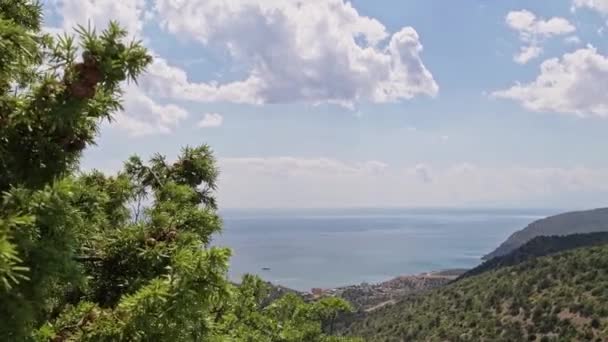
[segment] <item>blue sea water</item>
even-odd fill
[[[224,223],[224,230],[215,240],[214,245],[228,246],[233,249],[230,278],[237,281],[244,273],[254,273],[274,283],[300,290],[309,290],[314,287],[328,288],[365,282],[371,283],[383,281],[399,275],[412,274],[436,270],[473,267],[480,263],[480,258],[495,248],[513,232],[523,228],[532,221],[559,212],[551,209],[466,209],[325,209],[321,210],[226,210],[221,213]]]

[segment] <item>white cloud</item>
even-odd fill
[[[248,73],[242,80],[228,83],[189,83],[184,72],[160,62],[156,67],[166,69],[174,83],[163,85],[170,94],[192,100],[258,103],[324,102],[348,105],[358,101],[389,102],[404,100],[420,95],[434,96],[438,91],[438,86],[420,58],[422,47],[417,31],[410,27],[405,27],[391,36],[380,21],[360,15],[349,3],[342,0],[281,1],[275,0],[262,1],[248,0],[156,0],[156,12],[166,30],[181,37],[189,37],[210,48],[227,50],[234,64],[247,68]]]
[[[128,31],[131,36],[140,37],[143,29],[144,20],[146,12],[146,0],[126,0],[122,1],[110,0],[48,0],[54,7],[55,11],[59,13],[62,19],[61,29],[70,31],[78,25],[82,25],[86,27],[89,23],[99,29],[105,28],[111,20],[116,20]]]
[[[198,122],[197,126],[200,128],[207,128],[218,127],[222,125],[223,123],[223,116],[217,113],[205,113],[203,119]]]
[[[510,88],[505,90],[494,92],[493,96],[517,101],[530,110],[535,111],[569,113],[581,116],[589,116],[608,117],[608,64],[608,58],[598,53],[594,47],[588,47],[564,55],[561,59],[555,58],[547,60],[541,64],[539,76],[533,82],[526,84],[517,84]]]
[[[536,58],[542,54],[543,50],[540,44],[546,39],[555,36],[568,34],[574,32],[576,29],[566,18],[554,17],[547,20],[538,17],[533,13],[527,10],[521,10],[519,11],[512,11],[508,13],[505,19],[508,26],[519,33],[520,39],[525,44],[517,55],[514,56],[514,61],[521,64],[525,64],[531,60]]]
[[[188,113],[180,107],[172,104],[162,105],[155,102],[134,85],[128,85],[123,100],[124,111],[117,113],[114,118],[115,120],[114,126],[118,128],[126,131],[133,136],[142,136],[154,134],[164,134],[171,133],[174,128],[184,119],[188,117]]]
[[[534,59],[538,57],[542,54],[543,50],[541,47],[530,45],[532,46],[523,46],[518,54],[514,56],[514,61],[520,64],[525,64]]]
[[[189,81],[187,73],[183,70],[177,67],[171,65],[164,59],[160,57],[155,57],[152,65],[148,68],[147,73],[140,78],[139,85],[148,92],[156,96],[168,98],[206,102],[229,102],[242,103],[261,104],[254,91],[261,82],[258,78],[252,76],[245,80],[222,85],[215,83],[198,83]]]
[[[578,45],[582,43],[582,41],[578,36],[574,35],[573,36],[569,36],[564,39],[564,42],[568,44],[574,45]]]
[[[186,72],[160,57],[156,57],[147,74],[140,78],[141,93],[137,95],[170,100],[188,100],[206,102],[229,102],[253,104],[302,102],[315,104],[325,102],[351,106],[357,101],[390,102],[408,99],[423,94],[433,96],[438,93],[438,87],[431,74],[424,65],[419,55],[422,49],[417,32],[408,26],[390,36],[382,23],[374,19],[362,16],[348,3],[338,0],[316,0],[304,3],[293,1],[269,1],[239,0],[228,2],[217,0],[174,1],[156,0],[155,19],[161,20],[167,30],[181,37],[190,37],[213,49],[228,51],[232,63],[249,71],[241,80],[224,83],[191,81]],[[104,27],[110,19],[117,19],[133,36],[142,37],[144,23],[152,17],[147,0],[114,1],[110,0],[49,0],[51,7],[61,18],[60,28],[65,29],[89,22],[98,28]]]
[[[576,207],[581,208],[604,206],[608,193],[608,168],[562,167],[482,166],[464,162],[441,166],[421,163],[403,167],[394,166],[378,161],[349,162],[327,158],[268,157],[264,158],[219,158],[220,175],[218,196],[221,208],[290,208],[389,207],[427,206],[438,207],[486,206],[499,207]],[[114,173],[121,169],[121,159],[105,160],[101,165],[98,156],[90,153],[83,163],[83,170],[99,169],[109,173]]]
[[[560,199],[581,199],[580,205],[597,205],[597,199],[608,194],[608,169],[592,169],[581,167],[564,168],[500,167],[487,167],[465,163],[440,167],[426,164],[419,164],[408,167],[394,167],[378,161],[358,162],[347,162],[328,158],[306,159],[287,157],[270,158],[236,158],[220,159],[220,199],[222,207],[346,207],[369,206],[451,206],[474,205],[561,205]]]
[[[43,32],[50,35],[55,36],[61,35],[66,31],[62,29],[55,27],[43,26],[42,29]]]
[[[573,9],[580,8],[582,7],[585,8],[591,9],[597,11],[602,14],[607,15],[608,15],[608,0],[573,0]]]

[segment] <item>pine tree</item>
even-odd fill
[[[0,202],[0,341],[335,341],[327,333],[337,313],[350,310],[346,303],[332,298],[309,304],[296,295],[287,295],[267,305],[267,286],[255,276],[245,276],[239,286],[227,281],[229,249],[210,246],[212,236],[222,228],[215,199],[218,171],[210,146],[186,147],[174,163],[157,154],[147,163],[136,156],[129,159],[118,174],[110,176],[97,171],[78,173],[79,159],[86,147],[94,143],[100,124],[121,109],[121,86],[126,82],[134,82],[153,60],[140,42],[125,42],[127,33],[114,22],[101,32],[79,26],[74,37],[66,35],[55,38],[41,32],[41,4],[26,0],[0,0]],[[142,208],[142,201],[150,204]]]

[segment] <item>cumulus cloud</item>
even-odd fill
[[[520,52],[514,56],[514,61],[521,64],[525,64],[531,60],[537,58],[542,54],[543,50],[540,44],[546,39],[555,36],[568,34],[574,32],[576,29],[567,19],[559,17],[554,17],[547,20],[538,17],[533,13],[527,10],[521,10],[519,11],[512,11],[508,13],[505,19],[508,26],[519,33],[520,39],[525,45],[521,47]]]
[[[560,205],[559,198],[579,198],[594,204],[600,194],[605,196],[608,191],[608,169],[593,169],[582,167],[562,168],[504,167],[489,167],[465,163],[443,166],[420,164],[404,167],[391,166],[379,161],[349,162],[326,158],[308,159],[289,157],[263,158],[234,158],[220,159],[221,174],[219,199],[224,207],[310,207],[403,206],[434,206],[485,205],[492,203],[503,205]]]
[[[163,85],[173,95],[200,101],[224,101],[254,103],[291,103],[295,102],[351,104],[358,101],[389,102],[404,100],[420,95],[437,95],[438,85],[420,57],[422,45],[415,29],[406,27],[391,35],[387,31],[385,26],[375,19],[362,16],[349,3],[342,0],[283,1],[273,0],[264,1],[248,0],[156,0],[156,12],[164,28],[171,33],[195,40],[208,47],[227,51],[235,64],[246,67],[248,72],[241,80],[222,84],[212,83],[189,83],[185,74],[176,68],[161,64],[156,67],[167,69],[175,83]]]
[[[492,93],[494,97],[513,100],[518,102],[526,108],[533,111],[569,113],[581,116],[589,116],[608,117],[608,72],[608,58],[598,53],[592,46],[566,54],[560,59],[556,58],[550,59],[541,64],[540,73],[535,81],[525,84],[517,84],[508,89]]]
[[[99,28],[103,28],[108,24],[110,20],[116,20],[126,29],[132,37],[140,37],[143,29],[144,19],[146,15],[146,0],[129,0],[125,1],[105,0],[48,0],[54,9],[62,18],[61,28],[66,31],[70,31],[78,25],[82,25],[86,27],[88,23]]]
[[[218,127],[222,125],[223,123],[223,116],[217,113],[205,113],[203,119],[198,122],[197,125],[200,128],[209,128]]]
[[[543,50],[540,46],[525,46],[521,47],[520,52],[514,56],[514,61],[520,64],[525,64],[534,59],[538,57],[542,54]]]
[[[158,99],[168,102],[184,100],[207,102],[227,102],[252,104],[275,103],[335,103],[351,107],[357,101],[390,102],[405,100],[420,95],[437,95],[438,87],[432,75],[422,62],[420,55],[422,48],[417,32],[412,27],[406,27],[391,35],[380,21],[360,15],[349,3],[339,0],[316,0],[308,2],[238,0],[234,1],[212,0],[177,1],[161,0],[150,1],[142,0],[119,1],[107,0],[49,0],[50,8],[62,19],[58,26],[47,30],[70,29],[75,25],[89,23],[97,28],[105,27],[110,19],[116,19],[135,37],[142,38],[144,23],[154,15],[166,30],[179,36],[194,39],[209,48],[227,51],[234,65],[248,70],[242,79],[225,83],[191,81],[186,71],[157,56],[147,73],[139,79],[140,92],[126,96],[149,104],[153,101],[155,109],[161,106]],[[158,125],[157,114],[151,113],[149,118],[144,115],[133,115],[127,111],[120,114],[117,124],[130,133],[141,128],[141,135],[164,132],[175,125]],[[174,102],[171,108],[186,111]],[[154,12],[149,6],[154,3]]]
[[[188,113],[180,107],[172,104],[163,105],[155,102],[134,85],[128,85],[123,98],[123,104],[124,110],[116,114],[114,118],[115,122],[115,126],[133,136],[142,136],[156,134],[164,134],[171,133],[176,126],[184,119],[188,117]]]
[[[573,0],[573,9],[582,8],[586,8],[594,10],[604,15],[608,15],[608,0]]]
[[[227,102],[257,104],[262,104],[255,91],[259,84],[260,80],[255,77],[251,77],[243,81],[232,82],[228,84],[220,85],[214,82],[208,83],[199,83],[190,81],[186,72],[182,69],[171,65],[167,60],[157,56],[145,74],[140,78],[139,85],[148,92],[157,96],[167,98],[206,102]]]

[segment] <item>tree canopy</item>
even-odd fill
[[[393,306],[387,306],[371,313],[363,319],[354,323],[350,328],[351,333],[365,337],[366,341],[386,342],[399,340],[406,341],[550,341],[558,342],[573,341],[605,341],[608,334],[608,258],[608,244],[598,246],[584,247],[528,260],[513,266],[496,269],[466,278],[427,293],[406,298]]]
[[[267,285],[256,276],[245,276],[238,286],[227,280],[230,249],[209,246],[213,235],[222,229],[216,201],[218,170],[211,148],[205,145],[184,148],[177,160],[170,162],[164,156],[154,155],[148,163],[136,156],[131,157],[115,176],[95,171],[79,172],[79,160],[84,150],[94,143],[101,123],[121,109],[121,88],[125,82],[134,82],[153,60],[140,41],[126,42],[127,33],[114,21],[102,32],[82,27],[75,29],[76,35],[51,36],[41,32],[42,7],[39,2],[24,0],[0,0],[0,163],[0,340],[13,341],[336,341],[345,339],[331,336],[333,321],[338,313],[351,310],[349,305],[335,297],[309,303],[292,293],[267,304]]]

